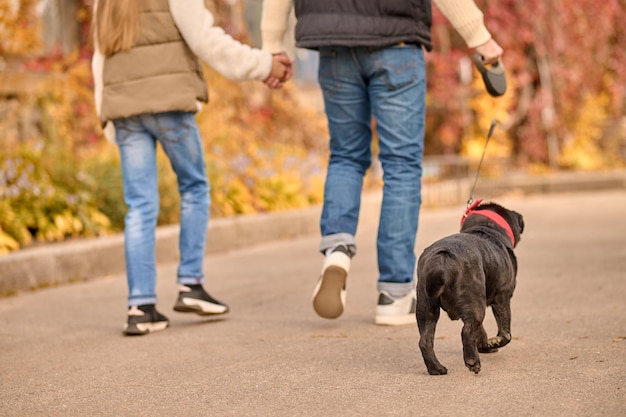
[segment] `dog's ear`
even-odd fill
[[[518,214],[518,223],[520,230],[520,234],[523,233],[524,229],[524,220],[522,215],[518,213],[515,214]]]
[[[523,216],[519,213],[514,211],[510,211],[511,215],[512,215],[514,224],[510,225],[512,226],[512,230],[515,238],[515,245],[516,247],[521,238],[521,234],[523,233],[524,229],[524,221]]]

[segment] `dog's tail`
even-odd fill
[[[451,265],[452,255],[446,251],[441,251],[436,253],[435,253],[428,264],[429,265],[428,270],[424,272],[428,278],[426,285],[426,292],[430,298],[439,298],[444,291],[446,285],[449,279],[448,275],[453,265]]]

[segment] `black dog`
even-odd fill
[[[424,250],[419,259],[417,269],[418,282],[416,315],[420,336],[419,346],[429,374],[434,375],[447,374],[447,369],[437,359],[434,352],[434,341],[435,331],[441,308],[448,313],[451,320],[463,320],[462,339],[465,366],[477,374],[481,367],[479,353],[491,353],[508,344],[511,339],[510,325],[511,319],[510,301],[516,284],[517,260],[513,250],[519,241],[524,228],[523,216],[494,203],[483,204],[478,200],[468,208],[461,221],[461,232],[444,238]],[[488,339],[483,323],[487,306],[491,306],[498,328],[498,335]]]

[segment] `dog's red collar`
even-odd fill
[[[480,215],[490,219],[504,229],[511,241],[514,248],[515,246],[515,240],[513,232],[510,226],[503,217],[492,211],[488,210],[480,210],[476,211],[475,209],[479,206],[483,199],[477,199],[472,205],[468,207],[461,220],[461,226],[470,215]]]

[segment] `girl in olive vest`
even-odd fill
[[[131,1],[99,0],[94,3],[94,54],[92,64],[94,78],[96,111],[107,136],[115,141],[120,150],[124,197],[128,210],[125,220],[125,253],[128,287],[128,316],[124,334],[139,335],[168,328],[169,320],[156,310],[156,290],[155,232],[159,207],[159,195],[157,185],[156,154],[157,143],[161,145],[177,176],[181,202],[179,251],[180,261],[177,271],[177,280],[180,290],[174,311],[204,315],[223,315],[229,311],[228,305],[211,297],[204,289],[203,260],[209,215],[209,184],[206,176],[203,146],[195,119],[200,103],[208,101],[207,85],[203,76],[200,59],[228,78],[235,80],[257,80],[265,82],[270,88],[278,88],[291,76],[291,61],[284,55],[274,55],[245,45],[235,40],[214,24],[214,17],[205,7],[203,0],[135,0]]]

